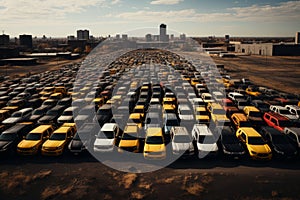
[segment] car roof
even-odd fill
[[[258,109],[254,106],[245,106],[244,108],[244,112],[247,108],[249,111],[260,112],[259,109]]]
[[[124,134],[125,132],[128,133],[137,133],[138,131],[138,126],[136,124],[132,125],[134,124],[130,125],[126,125],[124,129]]]
[[[116,123],[106,123],[102,126],[101,131],[110,131],[114,129],[117,125]]]
[[[50,125],[41,125],[37,127],[31,131],[29,132],[32,133],[41,133],[50,128],[52,128],[52,126]]]
[[[247,136],[261,136],[254,128],[250,127],[243,127],[238,129],[241,130],[247,134]]]
[[[15,133],[21,130],[25,127],[31,125],[32,125],[32,123],[30,124],[23,124],[19,123],[2,132],[3,134],[6,133],[4,134],[8,133],[6,134],[11,133]]]
[[[67,126],[63,126],[61,127],[60,127],[53,132],[54,133],[67,133],[72,127]]]
[[[271,116],[272,116],[278,119],[279,120],[284,120],[288,121],[290,120],[286,117],[274,112],[266,112],[265,115],[268,114]]]
[[[162,136],[162,128],[158,127],[149,127],[147,130],[146,136]]]
[[[188,131],[187,131],[186,127],[182,126],[173,126],[172,129],[174,130],[174,134],[177,135],[189,135]]]

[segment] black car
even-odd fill
[[[266,140],[268,144],[271,148],[273,153],[274,153],[274,156],[281,158],[292,158],[296,156],[297,156],[298,150],[297,152],[297,147],[293,145],[291,141],[288,137],[288,136],[284,134],[273,127],[265,126],[261,128],[260,133],[265,140]]]
[[[112,109],[111,105],[107,104],[104,105],[98,109],[98,110],[96,114],[96,119],[98,122],[100,126],[102,126],[106,123],[110,121],[113,115],[112,114]]]
[[[14,153],[18,144],[23,138],[26,134],[30,132],[34,127],[34,124],[32,123],[25,122],[23,123],[19,123],[8,129],[2,132],[2,133],[0,136],[0,152],[1,154],[8,153]]]
[[[65,108],[70,107],[72,102],[72,98],[71,97],[67,97],[65,98],[64,98],[58,101],[57,104],[59,106],[63,106]]]
[[[261,100],[252,100],[251,105],[255,106],[255,107],[261,111],[262,113],[267,112],[271,109],[268,108],[270,107],[269,104],[268,104]]]
[[[214,132],[219,134],[220,136],[220,145],[222,150],[224,154],[225,155],[232,158],[240,158],[246,155],[246,152],[238,138],[236,137],[235,133],[232,128],[228,126],[223,126],[225,127],[217,127],[214,131]]]
[[[36,108],[35,111],[34,109],[31,115],[27,121],[33,122],[37,122],[40,118],[44,116],[48,110],[49,109],[45,106],[41,106],[43,107]]]
[[[28,107],[37,108],[41,106],[43,102],[40,98],[36,98],[28,100],[27,105],[26,103],[27,106],[25,107]]]
[[[93,123],[84,123],[79,129],[70,142],[68,146],[68,150],[69,149],[71,153],[78,154],[83,152],[90,148],[93,143],[94,143],[95,137],[98,131],[97,130],[97,124]]]
[[[64,107],[60,106],[56,106],[54,107],[50,110],[48,110],[46,114],[38,120],[38,124],[50,124],[54,125],[57,121],[57,120],[60,116],[62,113],[64,109]]]

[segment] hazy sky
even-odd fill
[[[0,30],[3,30],[12,37],[21,34],[29,34],[40,37],[43,35],[55,37],[65,37],[68,35],[75,35],[77,29],[89,29],[91,34],[95,36],[106,36],[109,34],[113,35],[135,29],[147,27],[158,27],[160,23],[166,23],[169,29],[173,29],[180,33],[185,33],[189,36],[207,36],[211,35],[222,36],[229,33],[232,36],[294,36],[296,31],[300,31],[300,1],[264,0],[182,0],[0,0]]]

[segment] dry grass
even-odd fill
[[[136,181],[137,177],[137,174],[129,173],[127,174],[125,174],[122,178],[121,184],[123,185],[125,189],[127,189],[131,188],[132,184]]]

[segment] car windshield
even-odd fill
[[[280,109],[280,114],[288,115],[292,114],[288,111],[290,110],[283,109],[281,111]]]
[[[28,140],[41,140],[42,134],[38,133],[31,133],[27,134],[27,135],[25,139]]]
[[[240,127],[252,127],[251,123],[248,121],[241,121],[240,123]]]
[[[269,105],[264,103],[257,103],[257,106],[260,108],[269,108]]]
[[[161,136],[149,136],[151,137],[147,137],[145,142],[147,143],[145,144],[163,144],[163,140]]]
[[[272,135],[272,140],[274,144],[289,144],[289,142],[286,138],[286,137],[283,136],[285,135]]]
[[[167,120],[166,126],[179,126],[179,124],[178,120]]]
[[[222,142],[228,144],[237,144],[238,143],[238,139],[234,136],[236,135],[231,134],[233,135],[222,135]]]
[[[14,117],[21,117],[22,115],[22,113],[20,112],[16,112],[11,116]]]
[[[198,139],[198,142],[202,144],[213,144],[217,141],[216,140],[213,136],[209,136],[205,135],[207,136],[201,135],[200,135]]]
[[[97,137],[97,138],[102,139],[113,139],[114,137],[114,133],[111,131],[102,131],[104,132],[100,132]]]
[[[261,117],[261,113],[259,112],[250,112],[249,116],[252,117]]]
[[[127,140],[137,140],[136,134],[130,134],[124,133],[122,137],[122,139]]]
[[[190,143],[192,141],[190,137],[187,135],[175,135],[173,141],[176,143]]]
[[[17,134],[13,134],[9,133],[11,134],[1,134],[0,137],[0,141],[12,141],[16,139],[17,138]]]
[[[191,110],[182,110],[180,111],[181,115],[192,115],[192,114]]]
[[[49,139],[50,140],[65,140],[66,138],[66,134],[64,133],[55,133],[51,135]]]
[[[65,111],[63,114],[63,116],[72,116],[73,114],[73,112],[71,111]]]
[[[100,109],[97,111],[97,115],[109,115],[111,111],[110,109]]]
[[[46,113],[48,116],[56,116],[58,114],[57,110],[51,110]]]
[[[33,115],[41,115],[45,114],[45,111],[47,110],[43,110],[39,109],[40,110],[34,110],[32,114]]]
[[[248,137],[248,144],[253,145],[263,145],[267,143],[260,137]]]
[[[213,114],[225,114],[225,111],[222,109],[213,109]]]
[[[291,127],[292,125],[292,123],[288,120],[281,120],[283,121],[279,121],[279,125],[282,127]]]

